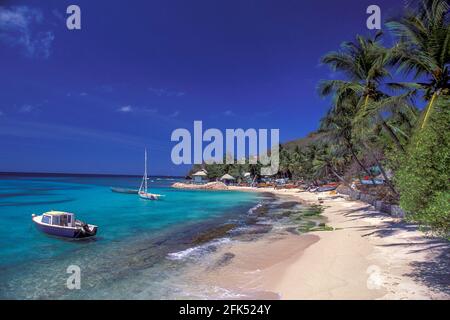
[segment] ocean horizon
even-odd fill
[[[42,176],[87,176],[87,177],[91,176],[96,177],[96,176],[103,177],[101,176],[112,177],[142,177],[142,174],[130,174],[108,173],[81,173],[59,172],[4,172],[0,171],[0,176],[33,176],[37,177]],[[183,179],[185,176],[173,175],[149,175],[149,177],[160,178],[172,178]]]

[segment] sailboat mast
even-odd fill
[[[147,149],[145,149],[145,165],[144,178],[144,182],[145,192],[147,192],[147,178],[148,180],[147,175]]]

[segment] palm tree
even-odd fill
[[[303,161],[302,155],[298,146],[296,146],[295,150],[291,152],[290,157],[290,162],[288,166],[289,170],[291,173],[291,175],[296,177],[297,178],[301,176],[301,172],[303,165],[302,161]]]
[[[325,130],[327,139],[337,145],[344,145],[350,153],[352,157],[371,179],[373,184],[375,183],[372,173],[365,167],[359,159],[356,153],[354,140],[359,141],[362,146],[364,146],[364,150],[369,154],[376,163],[380,170],[385,180],[387,185],[395,195],[399,195],[388,177],[384,168],[375,152],[372,152],[372,146],[369,145],[369,138],[373,138],[373,129],[362,133],[361,130],[355,134],[353,119],[358,115],[358,104],[359,96],[350,90],[350,92],[344,95],[345,98],[341,99],[340,103],[331,108],[326,117],[322,119],[321,126],[322,130]]]
[[[280,144],[279,149],[280,162],[279,163],[279,171],[282,177],[285,178],[292,178],[291,167],[291,154],[288,149],[284,147]]]
[[[380,123],[400,151],[405,152],[403,145],[394,131],[387,123],[383,116],[382,112],[394,108],[409,108],[409,100],[415,92],[409,91],[402,95],[392,97],[381,91],[384,79],[391,77],[387,68],[390,58],[389,51],[380,44],[379,39],[382,33],[378,33],[373,39],[368,39],[358,35],[355,42],[344,42],[341,46],[341,50],[336,52],[331,52],[322,57],[322,63],[329,65],[333,71],[338,71],[346,75],[347,80],[326,80],[321,82],[319,86],[319,91],[322,96],[326,96],[331,94],[335,94],[335,102],[338,106],[349,94],[355,94],[359,97],[357,113],[355,117],[355,122],[366,127],[368,123],[375,124]]]
[[[344,166],[348,162],[345,155],[345,151],[337,145],[331,147],[327,145],[323,145],[318,151],[313,162],[313,168],[314,176],[318,179],[327,178],[331,174],[335,176],[339,180],[343,183],[347,185],[348,184],[343,177],[339,172]]]
[[[373,183],[375,182],[371,173],[361,162],[357,155],[357,150],[352,139],[353,127],[353,120],[357,111],[358,96],[350,91],[345,99],[341,101],[341,103],[332,107],[327,114],[321,121],[321,130],[325,131],[324,138],[331,143],[344,145],[347,149],[351,156],[365,173],[371,178]]]
[[[310,144],[305,148],[302,151],[299,155],[300,155],[301,166],[299,168],[299,172],[303,179],[316,185],[318,185],[317,181],[316,180],[316,176],[314,175],[313,162],[318,152],[318,147],[313,143],[314,144]]]
[[[420,0],[417,10],[408,10],[404,16],[399,20],[394,20],[390,21],[385,25],[399,38],[399,42],[392,50],[392,59],[393,65],[397,65],[399,69],[408,73],[414,73],[414,78],[427,77],[427,82],[416,83],[413,87],[425,89],[425,99],[429,101],[422,124],[423,129],[431,111],[434,102],[440,94],[450,94],[450,75],[449,71],[450,57],[450,26],[448,16],[450,8],[448,0]],[[411,86],[404,83],[404,87]]]

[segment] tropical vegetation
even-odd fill
[[[334,75],[331,80],[323,80],[318,85],[318,94],[329,99],[330,106],[317,131],[312,133],[306,138],[280,145],[280,168],[278,176],[301,181],[307,184],[319,184],[325,181],[335,181],[348,186],[356,179],[374,180],[376,176],[382,177],[385,182],[383,189],[392,203],[398,203],[407,213],[407,218],[434,232],[448,237],[450,233],[450,48],[449,0],[421,0],[409,3],[401,17],[386,21],[384,31],[369,37],[357,35],[354,40],[343,42],[338,50],[325,54],[320,61],[330,68]],[[260,165],[242,164],[238,165],[210,164],[206,168],[210,177],[215,178],[227,173],[239,178],[247,171],[257,176]]]

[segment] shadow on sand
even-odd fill
[[[408,264],[413,268],[411,272],[405,275],[426,286],[432,291],[444,293],[450,296],[450,241],[441,238],[429,237],[425,235],[409,237],[401,240],[397,243],[381,244],[380,247],[386,247],[411,248],[407,253],[414,254],[423,251],[426,255],[425,261],[412,261]],[[368,205],[364,207],[351,210],[344,214],[349,220],[359,220],[363,218],[379,218],[383,219],[382,225],[366,225],[351,227],[359,230],[363,232],[362,237],[373,236],[381,238],[393,236],[401,232],[413,232],[418,231],[418,226],[404,221],[388,219],[388,215],[378,212],[372,206]]]

